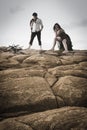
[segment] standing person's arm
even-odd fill
[[[33,19],[30,20],[30,26],[32,32],[33,26]]]
[[[43,29],[43,24],[42,20],[40,20],[41,28],[41,32]]]

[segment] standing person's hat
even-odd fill
[[[37,16],[37,13],[35,12],[31,15],[33,16]]]

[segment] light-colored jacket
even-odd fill
[[[30,25],[32,33],[33,32],[37,32],[42,30],[43,28],[43,24],[41,19],[37,18],[36,21],[33,19],[30,21]]]

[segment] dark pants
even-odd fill
[[[37,31],[39,32],[32,32],[31,35],[30,44],[31,46],[36,35],[38,40],[39,45],[41,45],[41,31]]]

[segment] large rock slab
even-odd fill
[[[82,62],[78,64],[67,65],[63,65],[48,69],[48,72],[56,77],[61,77],[68,76],[68,75],[80,77],[87,78],[87,62]]]
[[[63,107],[65,108],[51,110],[43,112],[41,112],[25,116],[18,117],[13,119],[9,119],[5,120],[0,123],[0,128],[3,130],[7,130],[8,127],[9,129],[10,130],[22,130],[20,129],[27,130],[86,130],[87,128],[87,110],[86,108],[72,107]]]
[[[61,64],[61,63],[58,58],[58,57],[50,55],[40,54],[35,54],[37,55],[33,55],[27,58],[23,61],[23,63],[27,63],[29,66],[33,64],[35,64],[39,65],[43,67],[50,68],[50,67],[54,67]]]
[[[2,52],[0,55],[0,70],[2,70],[7,69],[11,67],[12,68],[19,66],[19,62],[18,61],[13,59],[14,56],[16,56],[12,53],[6,52]]]
[[[0,113],[3,115],[5,115],[5,113],[12,113],[12,114],[16,113],[20,112],[19,113],[23,112],[25,113],[27,112],[31,113],[35,111],[40,111],[50,109],[52,109],[57,107],[57,105],[55,97],[52,92],[51,88],[50,88],[48,83],[43,79],[45,78],[39,77],[26,77],[24,78],[18,78],[10,79],[0,83]]]
[[[17,121],[13,119],[9,119],[7,120],[6,120],[0,123],[0,130],[34,130],[29,126],[27,125]]]
[[[66,77],[61,77],[52,88],[54,92],[54,94],[62,99],[64,101],[63,103],[64,105],[73,106],[87,106],[86,102],[87,104],[87,79],[85,78],[76,77],[72,76],[64,76]],[[59,100],[59,99],[58,97],[58,102]]]
[[[67,64],[71,64],[75,63],[79,64],[77,63],[87,61],[87,55],[69,55],[67,56],[62,56],[61,59],[62,64],[66,65]]]
[[[39,67],[38,69],[38,67],[34,68],[35,67],[29,68],[28,67],[26,68],[13,69],[9,69],[1,71],[0,72],[0,82],[2,82],[17,78],[31,77],[35,77],[36,76],[40,77],[44,77],[44,76],[46,72],[45,70]]]

